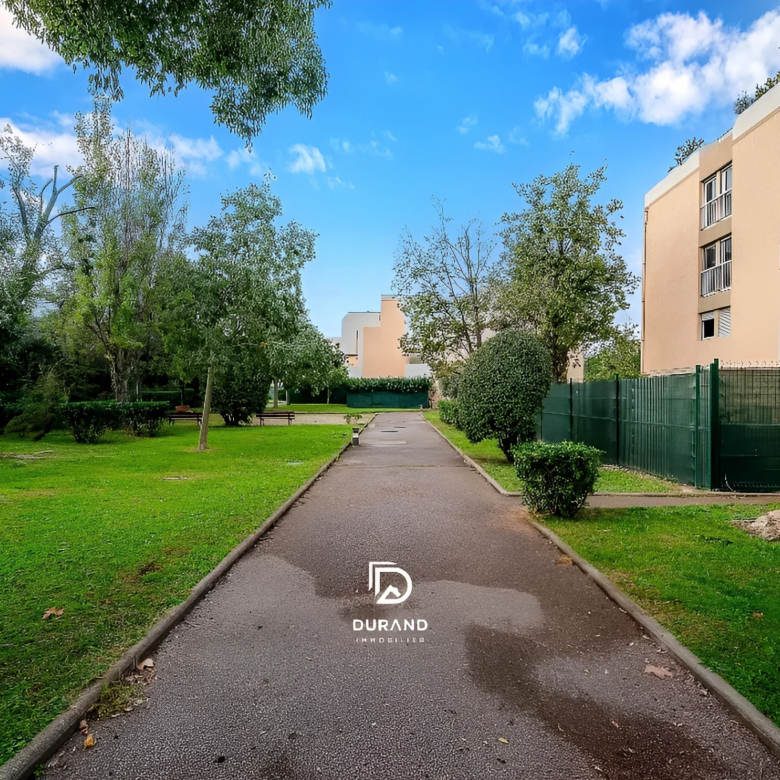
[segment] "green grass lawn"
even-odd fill
[[[209,451],[197,454],[197,425],[175,424],[154,438],[132,439],[121,433],[110,433],[97,445],[78,445],[67,433],[52,433],[38,444],[12,436],[0,436],[0,453],[53,452],[36,461],[0,458],[0,698],[0,763],[9,758],[69,704],[78,692],[144,635],[165,610],[184,600],[196,583],[327,461],[344,444],[349,430],[344,424],[291,427],[212,428],[209,434]],[[65,609],[61,617],[42,618],[48,608]]]
[[[521,491],[521,485],[514,468],[506,459],[495,440],[485,440],[477,444],[470,443],[465,434],[448,424],[441,422],[437,411],[430,410],[423,413],[426,419],[430,422],[452,442],[476,462],[507,491],[516,492]],[[596,491],[621,493],[644,492],[664,493],[671,492],[679,492],[679,485],[644,474],[625,470],[602,468],[596,484]]]
[[[419,411],[419,407],[412,407],[407,409],[387,407],[355,408],[351,408],[344,404],[295,404],[285,405],[280,403],[279,410],[292,410],[299,414],[310,413],[318,414],[325,413],[329,413],[343,415],[347,413],[358,413],[363,415],[381,412]],[[268,405],[267,410],[272,410],[272,405]]]
[[[545,524],[608,577],[688,647],[711,669],[722,676],[779,726],[780,722],[780,543],[763,541],[731,526],[731,518],[755,517],[776,506],[735,506],[639,508],[615,510],[582,510],[577,521],[546,519]]]

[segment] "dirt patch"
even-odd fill
[[[774,510],[755,518],[738,518],[732,521],[734,525],[750,534],[769,541],[776,541],[780,540],[780,510]]]

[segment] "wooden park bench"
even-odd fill
[[[288,425],[292,425],[292,423],[295,418],[295,411],[271,410],[267,410],[257,414],[256,417],[262,426],[265,419],[288,419]]]
[[[169,424],[172,424],[176,421],[196,421],[199,426],[202,422],[202,412],[186,411],[177,411],[168,415],[168,420]]]

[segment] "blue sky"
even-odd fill
[[[577,162],[586,172],[608,162],[608,181],[602,197],[624,200],[624,255],[633,271],[641,271],[643,194],[665,175],[677,145],[694,134],[711,142],[733,124],[732,102],[738,93],[780,70],[780,7],[777,2],[750,0],[699,3],[656,0],[582,0],[574,2],[451,0],[436,2],[338,0],[317,15],[317,30],[330,77],[329,92],[309,120],[290,109],[271,118],[249,154],[240,140],[212,122],[208,94],[192,88],[176,97],[153,98],[126,73],[125,98],[114,110],[118,123],[148,134],[154,143],[172,145],[190,174],[192,224],[202,223],[219,208],[219,194],[259,179],[270,167],[288,219],[294,219],[318,232],[317,257],[304,272],[304,288],[312,319],[328,335],[336,335],[345,312],[378,309],[379,296],[390,291],[394,253],[405,225],[420,238],[434,219],[431,197],[441,198],[457,222],[476,215],[492,227],[504,213],[523,206],[511,186]],[[40,171],[77,161],[72,125],[73,113],[91,109],[85,72],[70,70],[49,52],[11,27],[7,11],[0,9],[0,124],[11,123],[28,141],[37,143]],[[639,322],[638,294],[629,316]]]

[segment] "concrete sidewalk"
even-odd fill
[[[244,778],[255,779],[473,778],[691,780],[717,778],[780,780],[780,765],[756,739],[663,652],[577,567],[557,565],[558,551],[520,518],[515,502],[498,495],[417,413],[381,414],[361,438],[361,447],[349,450],[169,638],[156,654],[157,681],[148,688],[149,702],[127,715],[92,725],[97,746],[85,751],[79,734],[53,759],[48,778]],[[407,571],[415,585],[410,598],[399,606],[378,606],[368,587],[369,561],[391,562]],[[414,630],[379,633],[353,630],[355,622],[377,619],[415,621]],[[662,680],[644,672],[648,663],[671,670],[673,678]],[[405,591],[404,580],[388,573],[381,583]]]

